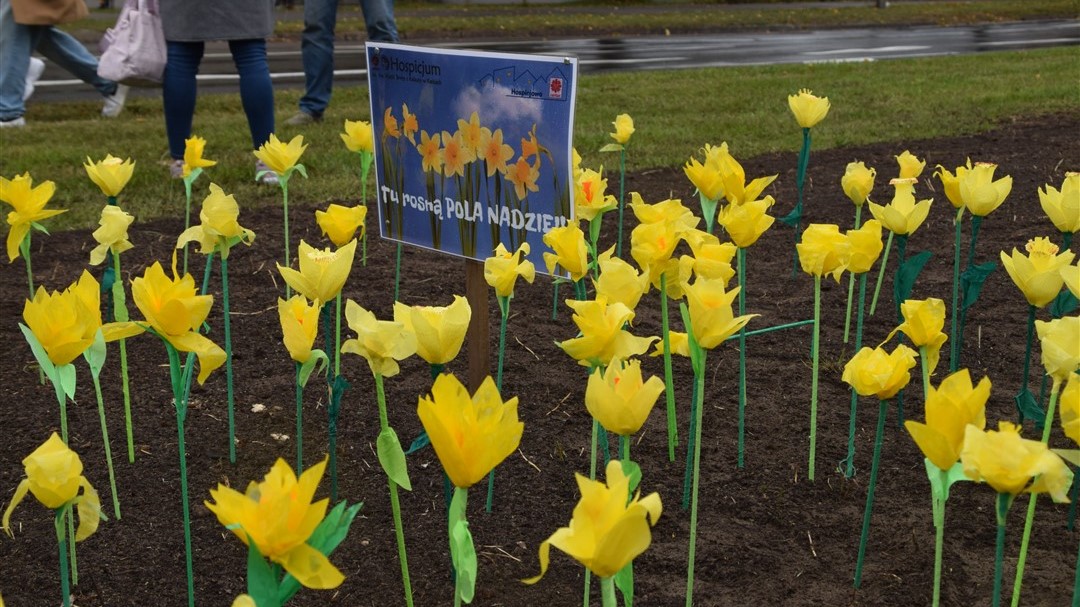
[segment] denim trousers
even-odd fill
[[[30,56],[35,50],[45,57],[95,88],[104,96],[110,96],[116,92],[117,83],[101,78],[97,74],[98,60],[78,40],[58,28],[48,25],[23,25],[15,22],[10,0],[0,0],[0,120],[7,121],[21,117],[25,111],[23,96]]]
[[[333,53],[338,1],[334,0],[304,0],[304,28],[301,41],[302,59],[306,82],[306,90],[299,103],[300,110],[314,116],[321,116],[329,104],[332,90],[334,65]],[[398,42],[398,34],[393,14],[393,0],[360,0],[369,41]]]
[[[196,77],[204,53],[205,43],[200,41],[192,42],[167,41],[167,62],[163,79],[163,104],[170,155],[175,159],[183,158],[186,139],[191,136],[197,93]],[[274,129],[274,110],[273,91],[267,58],[266,42],[262,39],[230,40],[228,45],[240,79],[240,93],[242,105],[247,118],[254,150],[266,142]]]

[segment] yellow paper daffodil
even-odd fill
[[[734,274],[733,268],[729,273],[721,269],[730,266],[715,259],[700,261],[688,255],[683,255],[676,259],[672,258],[659,265],[648,268],[653,275],[651,284],[659,290],[661,286],[661,277],[663,278],[666,296],[673,301],[681,300],[685,295],[684,289],[694,275],[718,280],[726,284]],[[732,247],[731,243],[723,243]]]
[[[907,149],[895,158],[899,166],[899,173],[898,177],[901,179],[917,179],[924,170],[926,162],[918,158]]]
[[[641,223],[634,228],[631,233],[631,256],[640,267],[648,271],[651,283],[659,288],[659,276],[664,273],[666,266],[682,237],[683,232],[679,230],[678,225],[672,222],[655,222],[653,223]]]
[[[712,349],[743,328],[757,313],[735,317],[731,305],[739,293],[738,287],[725,291],[725,281],[717,279],[698,278],[692,283],[684,286],[685,295],[694,338],[698,345],[706,349]]]
[[[513,254],[509,252],[501,242],[497,245],[493,255],[484,261],[484,274],[486,283],[494,289],[498,297],[513,297],[515,282],[519,276],[531,284],[535,278],[535,267],[533,263],[525,259],[531,249],[527,242],[523,242]]]
[[[10,517],[15,508],[25,497],[28,491],[47,508],[56,510],[75,500],[79,519],[78,529],[75,536],[76,541],[82,541],[97,531],[100,520],[100,500],[96,491],[82,474],[83,465],[78,455],[67,446],[54,431],[49,438],[22,461],[26,476],[19,484],[3,515],[2,528],[9,536],[13,536],[10,526]],[[83,489],[83,496],[79,496],[79,489]]]
[[[588,249],[583,232],[577,225],[569,224],[568,225],[550,229],[543,237],[543,242],[552,249],[553,253],[544,252],[543,257],[548,272],[552,274],[556,273],[556,265],[564,269],[575,282],[583,278],[588,271]]]
[[[979,162],[971,169],[965,172],[962,178],[958,176],[960,195],[966,208],[975,216],[984,217],[999,207],[1011,191],[1012,183],[1012,176],[1005,176],[995,181],[993,178],[997,165],[992,163]]]
[[[646,203],[641,195],[637,192],[630,192],[631,208],[640,223],[672,223],[675,227],[676,231],[680,232],[694,228],[700,223],[700,219],[678,199],[668,199],[652,204]]]
[[[700,230],[694,229],[685,232],[684,238],[690,246],[693,256],[692,270],[697,277],[722,280],[725,285],[735,276],[735,270],[732,263],[736,256],[738,248],[735,243],[727,242],[721,243],[716,236]],[[670,290],[674,281],[669,278],[667,284]],[[688,279],[688,276],[680,276],[681,279]]]
[[[278,310],[280,323],[283,334],[283,342],[292,359],[303,365],[311,357],[312,349],[318,330],[320,309],[316,303],[310,303],[303,295],[297,294],[288,300],[278,299]]]
[[[908,384],[911,376],[910,371],[916,364],[916,352],[901,343],[890,353],[880,347],[874,348],[864,347],[845,365],[842,376],[842,380],[852,386],[859,395],[876,397],[880,400],[889,400]]]
[[[369,122],[361,120],[353,121],[346,119],[344,122],[344,132],[339,135],[350,152],[361,152],[374,153],[374,138],[372,125]]]
[[[801,242],[797,243],[796,247],[801,267],[803,271],[813,276],[820,277],[830,274],[838,283],[842,274],[845,269],[844,262],[849,256],[849,242],[847,237],[839,231],[839,227],[834,224],[810,224],[803,233]]]
[[[135,164],[131,159],[121,160],[108,153],[103,160],[95,162],[88,157],[84,167],[89,177],[107,197],[117,197],[132,177]]]
[[[649,274],[639,271],[627,262],[614,255],[615,246],[598,255],[599,275],[594,282],[596,297],[604,297],[610,302],[620,302],[629,309],[634,310],[641,298],[650,289]]]
[[[642,498],[639,493],[631,498],[629,477],[624,473],[620,461],[612,460],[606,467],[606,483],[575,474],[582,497],[575,507],[569,526],[560,528],[541,544],[539,549],[540,575],[523,581],[529,585],[540,580],[548,569],[550,548],[554,546],[572,557],[600,578],[611,577],[648,548],[651,542],[650,526],[655,525],[662,513],[662,502],[656,492]]]
[[[817,97],[808,89],[800,89],[797,95],[788,95],[789,108],[794,115],[800,127],[805,128],[812,128],[825,118],[830,108],[830,103],[827,97]]]
[[[856,207],[861,207],[868,199],[869,195],[873,188],[876,175],[876,170],[872,168],[867,168],[862,161],[848,163],[845,173],[841,180],[842,189]]]
[[[894,188],[894,197],[888,205],[883,206],[868,202],[872,214],[885,228],[898,235],[909,235],[913,233],[920,227],[927,217],[932,203],[932,199],[926,199],[916,202],[914,192],[915,178],[892,179],[890,183]]]
[[[576,180],[575,195],[575,215],[579,220],[592,221],[607,211],[617,208],[618,200],[612,195],[606,194],[607,180],[602,177],[602,166],[600,171],[595,171],[591,169],[584,169]]]
[[[1062,277],[1065,287],[1071,292],[1074,297],[1080,298],[1080,261],[1076,264],[1061,268],[1060,273]]]
[[[203,156],[205,150],[206,140],[198,136],[193,136],[185,140],[185,147],[183,159],[183,177],[188,177],[195,168],[205,168],[216,165],[216,161],[205,159]]]
[[[488,375],[472,397],[456,377],[450,374],[441,374],[435,379],[430,396],[420,396],[417,413],[436,453],[447,475],[456,487],[467,488],[477,483],[518,448],[524,427],[517,414],[518,397],[512,397],[504,402],[492,378]]]
[[[665,390],[664,380],[656,376],[650,377],[647,381],[643,379],[639,360],[629,360],[624,365],[619,363],[608,365],[605,370],[597,369],[590,375],[585,394],[585,403],[589,412],[607,431],[626,436],[636,433],[644,423],[659,397]]]
[[[1057,297],[1062,288],[1064,281],[1061,270],[1067,267],[1075,258],[1075,254],[1067,249],[1059,254],[1059,248],[1047,238],[1039,237],[1028,241],[1024,249],[1029,253],[1025,256],[1014,248],[1009,256],[1003,250],[1000,254],[1002,263],[1013,282],[1022,292],[1030,305],[1041,308],[1047,305]]]
[[[777,175],[755,178],[750,183],[746,183],[745,171],[741,164],[729,153],[727,143],[723,141],[720,146],[705,145],[706,165],[716,166],[724,183],[724,195],[730,204],[741,204],[758,199],[764,189],[776,179]]]
[[[609,135],[620,145],[627,145],[632,135],[635,131],[633,119],[630,115],[624,113],[618,115],[612,124],[615,128],[614,132]]]
[[[1080,446],[1080,374],[1074,373],[1069,376],[1067,384],[1059,396],[1060,418],[1063,433]]]
[[[869,272],[879,257],[883,249],[881,224],[877,220],[871,219],[866,222],[858,229],[849,230],[845,233],[848,244],[846,252],[846,257],[843,262],[846,270],[854,274],[861,274]]]
[[[328,249],[315,249],[302,240],[299,246],[299,271],[277,264],[277,268],[287,284],[310,300],[323,304],[333,300],[342,289],[348,277],[353,264],[356,246],[356,239],[334,251]]]
[[[210,193],[203,202],[200,212],[200,225],[190,227],[179,236],[176,247],[181,249],[189,242],[200,242],[200,253],[207,255],[216,251],[226,260],[231,246],[239,241],[249,246],[256,236],[252,231],[238,224],[239,205],[232,194],[226,195],[220,186],[212,182],[209,187]]]
[[[271,133],[268,140],[257,150],[252,153],[271,170],[282,178],[293,167],[297,164],[307,145],[303,143],[303,135],[297,135],[286,144],[278,139],[276,135]]]
[[[79,295],[78,291],[93,291],[100,288],[97,282],[85,269],[79,281],[63,291],[49,292],[43,287],[38,287],[33,299],[24,301],[23,320],[42,346],[53,364],[59,366],[69,364],[86,350],[93,342],[97,331],[101,326],[100,310],[89,307],[89,302]]]
[[[134,221],[134,217],[115,205],[106,205],[102,209],[99,225],[92,235],[98,245],[91,250],[90,259],[91,265],[97,265],[105,261],[108,252],[118,254],[130,249],[134,246],[128,239],[128,229]]]
[[[929,298],[924,300],[906,300],[900,305],[903,322],[888,335],[885,341],[890,341],[897,332],[901,332],[909,338],[916,347],[926,348],[927,366],[931,374],[936,367],[939,360],[940,350],[948,337],[943,331],[946,311],[944,300],[934,298]]]
[[[970,424],[982,431],[985,427],[985,406],[990,394],[991,383],[988,377],[984,377],[977,385],[973,386],[968,369],[962,369],[945,378],[937,388],[930,385],[925,405],[927,422],[905,421],[906,428],[926,458],[941,470],[947,471],[959,460],[966,428]]]
[[[1062,184],[1060,191],[1048,183],[1039,190],[1040,203],[1044,212],[1060,232],[1074,234],[1080,230],[1080,172],[1068,172]]]
[[[325,516],[329,499],[312,501],[327,464],[326,458],[302,473],[299,479],[286,461],[279,457],[261,482],[251,482],[243,494],[223,484],[209,492],[214,502],[204,501],[205,506],[217,516],[218,521],[237,536],[246,545],[253,541],[261,555],[280,565],[304,587],[316,589],[330,589],[338,587],[344,580],[344,576],[323,553],[306,543]]]
[[[348,327],[357,334],[356,338],[347,340],[342,344],[341,352],[357,354],[366,359],[373,374],[389,377],[396,375],[400,370],[397,362],[415,354],[417,349],[417,340],[416,335],[399,322],[378,320],[373,313],[360,306],[350,299],[346,301],[346,316]]]
[[[718,223],[723,226],[737,247],[746,248],[754,244],[774,223],[775,218],[768,214],[768,210],[775,202],[772,196],[766,196],[765,198],[740,204],[730,204],[723,207],[720,211],[718,217]]]
[[[394,321],[403,324],[407,330],[416,334],[417,355],[431,365],[445,365],[457,356],[463,344],[471,317],[471,308],[467,300],[456,294],[452,303],[448,306],[410,306],[400,302],[394,302]]]
[[[669,345],[671,354],[690,358],[689,340],[689,336],[687,332],[669,331]],[[655,357],[664,356],[662,340],[655,343],[653,351],[649,353],[651,357]]]
[[[28,172],[9,180],[0,176],[0,200],[12,206],[13,210],[8,213],[6,220],[10,227],[7,237],[6,244],[9,261],[12,262],[19,257],[19,248],[35,222],[66,212],[66,210],[51,209],[47,210],[44,208],[55,192],[55,184],[51,181],[44,181],[34,188],[32,178]]]
[[[685,174],[698,191],[700,195],[709,200],[716,201],[724,196],[724,182],[718,166],[712,163],[702,163],[692,156],[683,168]]]
[[[367,207],[362,205],[351,207],[331,203],[324,212],[320,210],[315,211],[316,221],[321,230],[331,241],[336,247],[342,247],[355,238],[363,238],[365,231],[365,223],[367,212]]]
[[[1080,369],[1080,316],[1068,316],[1063,318],[1046,321],[1036,320],[1035,325],[1041,348],[1041,359],[1047,374],[1056,382],[1064,382],[1069,379],[1069,375]]]
[[[952,206],[957,209],[965,208],[963,197],[960,192],[960,181],[968,171],[972,169],[970,159],[968,159],[965,165],[956,167],[955,174],[950,172],[939,164],[935,174],[941,181],[947,198]]]
[[[614,360],[621,360],[640,355],[648,350],[650,344],[657,337],[636,337],[624,329],[634,318],[635,313],[623,304],[616,302],[609,303],[604,297],[593,300],[582,301],[570,300],[566,302],[574,311],[573,321],[581,332],[581,336],[558,343],[559,347],[583,366],[596,367],[607,365]]]
[[[1021,493],[1048,493],[1055,502],[1069,502],[1068,492],[1073,475],[1065,463],[1042,442],[1020,438],[1020,427],[1009,422],[1000,421],[998,430],[983,431],[970,423],[966,428],[960,457],[965,475],[974,481],[987,483],[998,493],[1017,495]]]

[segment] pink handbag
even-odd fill
[[[156,0],[126,0],[114,27],[107,30],[100,43],[102,54],[99,60],[98,75],[103,78],[131,86],[156,87],[161,85],[167,57],[165,40]]]

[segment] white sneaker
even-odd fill
[[[23,98],[24,102],[32,96],[35,90],[35,84],[41,77],[45,68],[44,61],[36,57],[30,57],[28,69],[26,76]]]
[[[122,84],[118,84],[117,88],[113,95],[104,97],[103,107],[101,113],[103,117],[113,118],[117,117],[123,110],[130,87]]]
[[[184,164],[184,159],[172,159],[169,164],[170,175],[172,179],[182,179],[184,176],[183,172]]]
[[[279,185],[279,176],[273,171],[261,160],[257,160],[255,167],[256,178],[256,182],[269,185]]]
[[[13,119],[5,121],[0,120],[0,128],[23,127],[27,124],[24,118],[20,116],[20,117]]]

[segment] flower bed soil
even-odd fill
[[[890,409],[862,589],[851,588],[878,406],[863,398],[858,415],[856,475],[849,480],[837,469],[846,452],[850,392],[839,376],[853,349],[841,340],[847,282],[824,281],[817,481],[806,480],[811,371],[809,326],[749,338],[746,468],[736,468],[737,352],[732,342],[710,354],[706,387],[696,595],[699,605],[925,605],[930,602],[933,556],[930,495],[921,455]],[[534,285],[519,284],[507,333],[504,395],[518,395],[525,432],[520,449],[498,469],[494,512],[483,513],[483,488],[473,488],[468,514],[480,559],[476,606],[579,605],[582,597],[582,567],[553,550],[551,570],[535,587],[518,582],[538,572],[537,545],[568,520],[578,496],[573,473],[588,472],[590,419],[582,403],[587,373],[554,344],[577,333],[564,304],[552,320],[552,285],[541,276]],[[225,372],[220,370],[193,392],[186,430],[198,605],[228,605],[245,587],[245,548],[202,504],[217,482],[242,487],[265,474],[276,457],[295,461],[293,367],[282,345],[275,302],[284,287],[276,270],[282,236],[280,207],[243,211],[239,220],[258,234],[254,247],[237,247],[229,259],[239,461],[228,463]],[[148,335],[129,341],[137,461],[126,462],[117,350],[111,347],[103,378],[123,519],[108,521],[78,549],[80,581],[73,594],[79,607],[186,605],[176,427],[164,347]],[[907,252],[933,251],[912,296],[950,298],[953,215],[931,167],[992,160],[1015,179],[1011,196],[983,225],[976,260],[984,263],[1038,235],[1058,236],[1039,208],[1036,188],[1080,167],[1079,117],[1061,115],[1007,123],[981,135],[812,152],[809,168],[806,220],[851,226],[854,209],[838,187],[847,162],[860,159],[879,171],[872,199],[888,202],[896,155],[906,148],[928,161],[916,193],[936,198],[929,219],[910,240]],[[378,426],[372,377],[363,359],[345,354],[342,370],[353,386],[344,394],[339,441],[340,496],[365,503],[350,535],[331,559],[347,576],[336,591],[301,591],[292,605],[403,605],[386,481],[373,450]],[[5,438],[0,445],[0,488],[5,505],[23,474],[20,461],[60,425],[52,387],[39,384],[33,358],[17,327],[27,280],[21,261],[4,265],[0,277],[4,298],[0,335],[9,353],[0,374]],[[642,491],[660,491],[665,507],[649,549],[636,561],[637,605],[683,605],[689,516],[680,506],[686,443],[673,463],[666,458],[665,419],[661,402],[634,443],[633,456],[643,467]],[[1027,304],[999,267],[969,318],[962,364],[994,381],[987,423],[1016,418],[1012,397],[1019,388]],[[451,586],[440,466],[430,448],[408,457],[413,491],[401,495],[416,606],[450,605]],[[963,483],[953,489],[945,540],[943,605],[989,605],[995,538],[993,491],[987,487]],[[14,539],[0,537],[0,589],[10,607],[56,606],[59,595],[56,549],[49,513],[30,499],[13,516]],[[806,319],[812,316],[812,279],[792,272],[792,232],[779,224],[748,252],[748,304],[752,329]],[[1024,584],[1024,605],[1065,605],[1071,594],[1078,535],[1065,529],[1068,508],[1041,499]],[[465,289],[464,261],[406,247],[400,298],[408,304],[446,305]],[[100,430],[89,373],[80,360],[77,404],[69,406],[72,444],[111,514]],[[53,289],[69,285],[86,265],[92,240],[88,229],[34,237],[35,282]],[[382,318],[392,316],[394,244],[371,238],[366,268],[357,263],[344,293]],[[427,366],[414,357],[386,384],[391,421],[406,444],[420,431],[416,399],[431,386]],[[122,255],[126,281],[157,259],[166,264],[183,221],[175,219],[135,224],[130,233],[136,248]],[[692,187],[677,168],[628,174],[626,187],[653,203],[671,195],[696,208]],[[742,159],[749,177],[779,173],[771,189],[781,216],[795,203],[795,153]],[[321,459],[326,449],[326,395],[317,378],[305,392],[305,462]],[[864,343],[877,345],[895,325],[890,270],[876,316],[868,317]],[[312,214],[322,203],[293,205],[293,237],[324,246]],[[675,359],[680,434],[686,437],[692,373],[687,359]],[[1010,588],[1023,524],[1024,500],[1010,514],[1004,579]],[[658,296],[655,290],[641,301],[633,331],[643,335],[659,334]],[[917,376],[905,402],[908,417],[923,418]],[[489,296],[492,373],[495,367],[498,308]],[[215,301],[212,338],[221,344],[220,303]],[[304,180],[293,180],[293,198],[303,200]],[[660,359],[650,358],[645,369],[662,375]],[[465,377],[464,354],[449,370]],[[194,253],[194,275],[201,276],[203,258]],[[608,219],[603,242],[613,241],[613,221]],[[1051,444],[1068,446],[1057,428]],[[627,211],[626,235],[635,222]]]

